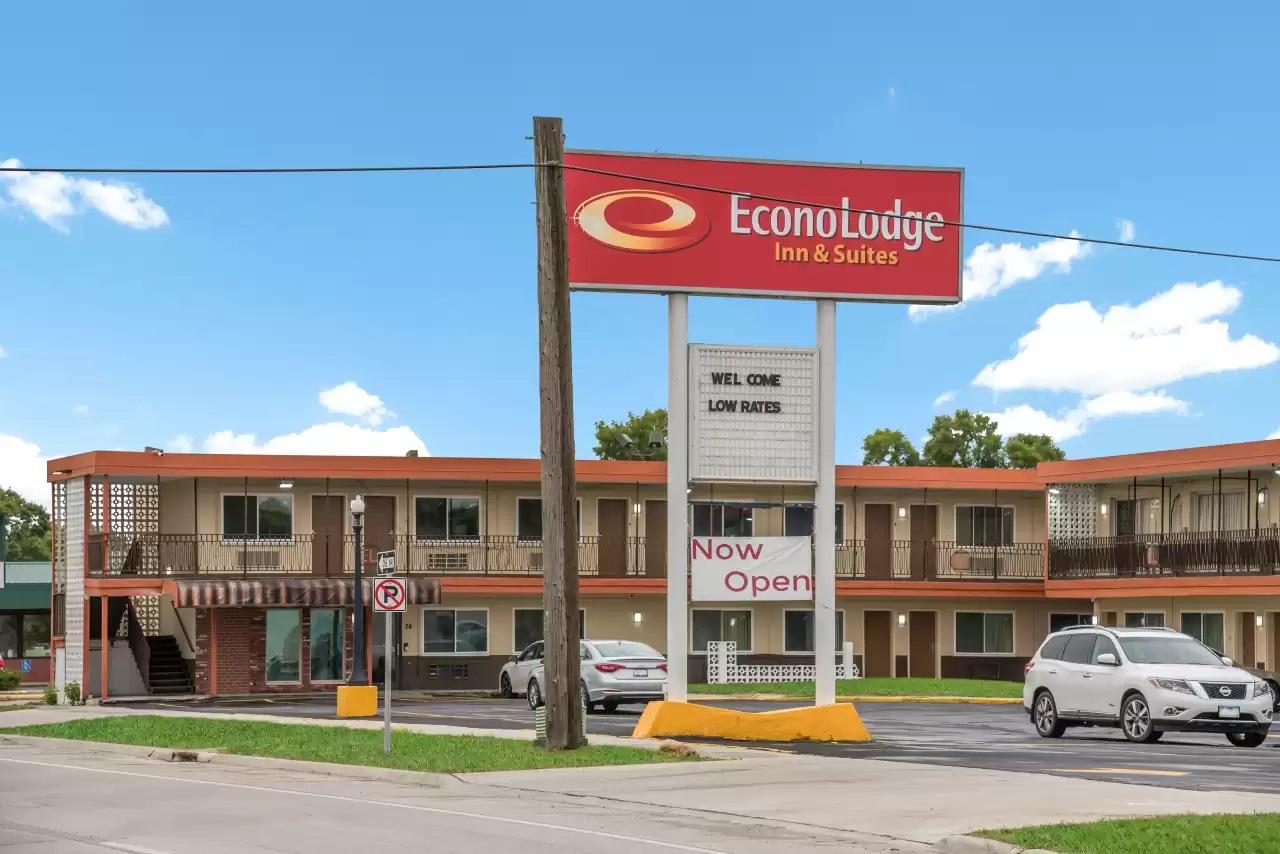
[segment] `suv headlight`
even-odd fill
[[[1174,692],[1183,693],[1194,696],[1194,692],[1189,683],[1184,680],[1160,678],[1153,677],[1148,680],[1155,687]]]
[[[1253,690],[1252,695],[1255,699],[1271,693],[1270,685],[1266,681],[1258,680],[1253,683]]]

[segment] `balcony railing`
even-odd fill
[[[91,576],[136,576],[234,578],[278,576],[344,577],[354,572],[355,535],[298,534],[289,538],[244,540],[228,539],[216,534],[94,535],[88,545]],[[541,576],[545,560],[542,541],[506,536],[445,540],[424,540],[408,535],[372,536],[363,542],[363,570],[374,573],[379,551],[395,551],[398,574],[430,576]],[[615,538],[594,536],[580,538],[578,546],[579,575],[591,577],[664,576],[665,564],[647,568],[644,537]]]
[[[1037,580],[1043,578],[1043,543],[1016,543],[994,546],[976,546],[941,540],[892,540],[888,541],[848,540],[837,545],[837,577],[864,580],[980,580]]]
[[[1049,575],[1051,579],[1147,577],[1154,576],[1269,575],[1280,573],[1280,530],[1273,528],[1211,532],[1187,532],[1168,534],[1142,534],[1111,537],[1065,538],[1051,541],[1049,547]]]

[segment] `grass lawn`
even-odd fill
[[[1022,683],[990,680],[910,678],[863,678],[855,680],[839,680],[836,686],[838,695],[895,696],[1022,697]],[[811,698],[814,692],[813,682],[781,682],[775,683],[732,684],[690,684],[689,693],[704,694],[768,693]]]
[[[1251,814],[1245,815],[1191,816],[1113,820],[1079,824],[1052,825],[1009,830],[981,831],[977,835],[1028,848],[1043,848],[1067,854],[1164,854],[1168,852],[1211,851],[1215,854],[1241,854],[1280,850],[1280,814]]]
[[[235,754],[446,773],[636,764],[681,761],[682,757],[640,748],[616,746],[593,746],[571,751],[547,751],[528,742],[493,737],[434,735],[398,731],[393,733],[393,752],[388,756],[382,753],[382,729],[353,729],[341,727],[177,717],[132,715],[0,729],[3,733],[172,748],[197,749],[216,748]]]

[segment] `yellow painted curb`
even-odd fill
[[[1022,704],[1022,698],[911,695],[907,696],[861,695],[842,695],[837,697],[837,702],[844,703],[858,702],[959,704],[959,703],[982,704]],[[720,701],[796,702],[805,702],[812,701],[812,697],[774,694],[700,694],[691,696],[691,700],[699,702]]]
[[[761,712],[747,712],[682,702],[659,701],[647,705],[632,735],[636,738],[651,738],[685,736],[713,737],[745,741],[817,741],[868,742],[872,739],[855,708],[845,703]]]
[[[337,714],[338,718],[371,717],[376,716],[378,709],[378,688],[372,685],[362,686],[350,686],[344,685],[337,688]]]

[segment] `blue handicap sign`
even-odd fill
[[[31,672],[32,666],[30,659],[22,659],[20,666],[22,672]]]

